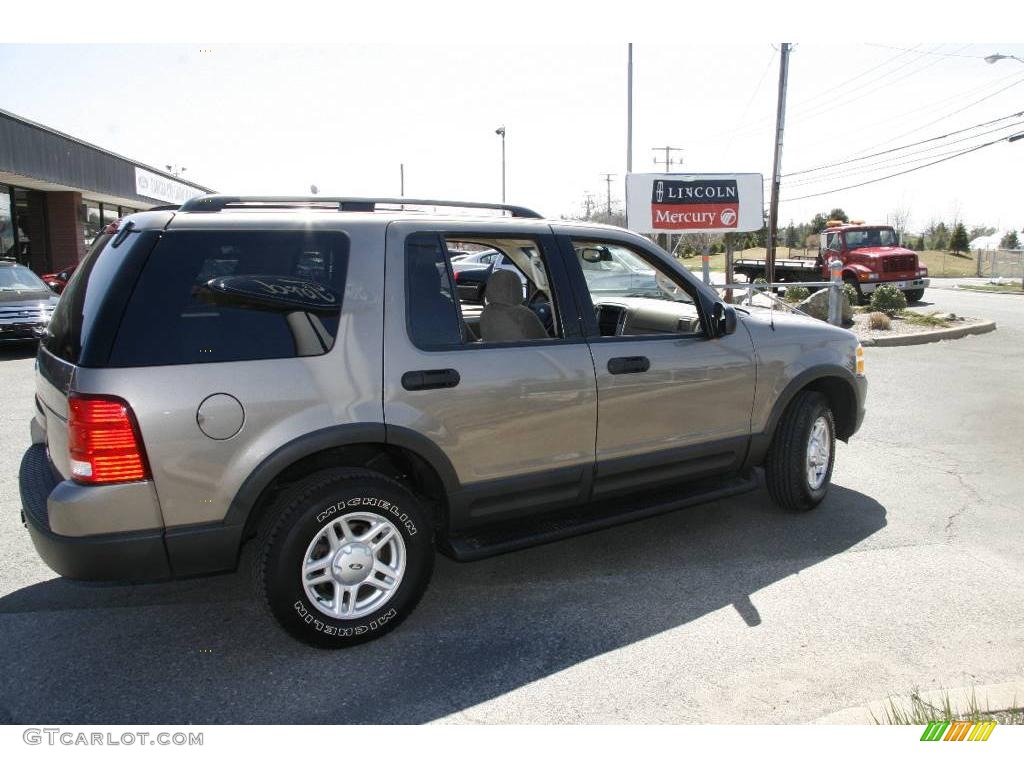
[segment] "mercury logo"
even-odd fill
[[[731,226],[735,223],[737,216],[735,209],[728,208],[723,210],[720,215],[720,219],[723,226]]]

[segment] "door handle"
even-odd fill
[[[461,380],[458,371],[450,369],[410,371],[403,374],[401,381],[403,388],[410,391],[445,388],[451,388],[457,386]]]
[[[607,367],[609,373],[614,375],[632,373],[640,373],[648,371],[650,367],[650,362],[648,358],[644,356],[637,356],[633,357],[623,357],[611,358],[608,360]]]

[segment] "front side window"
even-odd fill
[[[164,234],[148,259],[128,303],[111,352],[110,366],[148,366],[300,357],[326,354],[333,346],[339,322],[348,255],[348,239],[340,233],[316,231],[171,231]]]
[[[658,268],[654,262],[635,250],[622,244],[574,240],[572,244],[591,298],[601,336],[637,336],[655,334],[697,334],[701,332],[700,318],[690,287],[673,275]]]
[[[539,242],[519,236],[506,238],[489,235],[472,238],[471,243],[489,249],[481,258],[451,262],[449,244],[467,242],[467,235],[449,238],[442,234],[426,232],[410,235],[405,248],[408,325],[410,337],[419,348],[428,349],[496,343],[544,341],[563,337],[550,279],[546,255]]]

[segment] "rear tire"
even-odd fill
[[[378,473],[356,469],[328,469],[309,476],[288,489],[270,511],[258,542],[253,574],[257,596],[277,622],[290,634],[309,645],[328,648],[347,647],[375,639],[392,630],[412,612],[428,585],[433,566],[434,550],[431,521],[415,497],[403,486]]]
[[[807,511],[817,506],[827,494],[833,469],[835,449],[835,428],[833,415],[825,396],[818,392],[804,391],[796,395],[786,409],[777,427],[765,463],[766,482],[770,496],[779,507],[796,512]]]
[[[924,293],[924,289],[916,289],[904,292],[908,303],[913,303],[921,301],[923,297]]]

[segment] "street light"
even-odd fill
[[[1004,59],[1012,59],[1022,63],[1024,63],[1024,59],[1014,55],[1005,55],[996,53],[985,57],[984,59],[986,62],[991,64]]]
[[[502,195],[501,200],[504,204],[506,200],[506,130],[504,125],[495,130],[496,134],[501,136],[501,159],[502,181]]]
[[[1024,64],[1024,59],[1015,55],[1007,55],[996,53],[985,57],[984,59],[987,63],[992,64],[1005,59],[1011,59]],[[1008,138],[1007,142],[1012,143],[1021,139],[1024,138],[1024,134],[1018,134]],[[1024,291],[1024,275],[1022,275],[1021,287]]]

